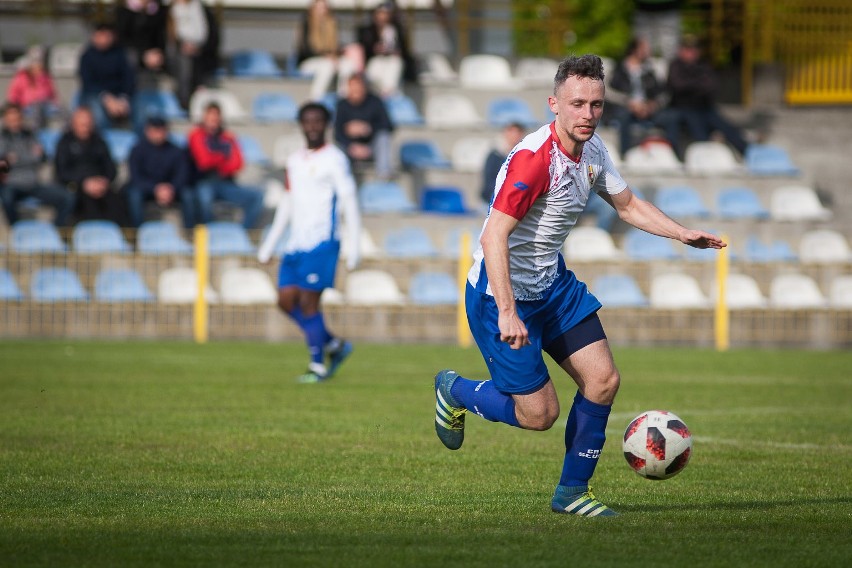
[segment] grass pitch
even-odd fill
[[[614,519],[585,519],[551,514],[548,503],[561,469],[564,418],[548,433],[525,432],[470,417],[465,445],[458,453],[445,450],[434,436],[432,375],[447,366],[471,377],[484,377],[485,367],[477,351],[431,346],[360,346],[337,378],[327,384],[297,385],[292,378],[304,370],[305,349],[302,345],[62,342],[6,342],[0,350],[0,566],[490,566],[838,566],[852,563],[852,354],[839,352],[735,351],[725,354],[691,350],[616,350],[624,381],[610,421],[609,439],[593,482],[599,497],[623,515]],[[681,475],[664,482],[646,481],[629,470],[619,450],[622,431],[633,415],[652,407],[673,410],[689,425],[696,439],[691,463]],[[566,405],[575,390],[561,374],[556,387]]]

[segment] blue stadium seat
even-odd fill
[[[413,304],[423,306],[446,305],[456,305],[459,301],[459,289],[452,276],[442,272],[419,272],[412,277],[409,287],[409,298]]]
[[[174,145],[185,149],[188,145],[188,137],[187,133],[181,132],[169,131],[169,139]]]
[[[33,301],[46,303],[55,302],[87,302],[89,297],[75,272],[66,268],[43,268],[35,271],[31,281],[31,297]]]
[[[595,279],[592,288],[592,292],[605,307],[647,307],[649,304],[647,297],[643,294],[633,277],[623,274],[614,274],[610,275],[604,275]]]
[[[786,151],[782,148],[771,145],[751,144],[746,148],[745,157],[745,162],[747,170],[753,175],[786,176],[794,176],[799,174],[800,170],[793,163]]]
[[[423,212],[444,214],[459,215],[469,214],[469,211],[465,208],[463,196],[461,190],[455,187],[423,187],[421,194],[421,209]]]
[[[281,257],[285,252],[287,242],[289,238],[290,230],[290,226],[288,225],[281,236],[273,249],[272,256],[274,258]],[[267,235],[271,229],[271,225],[267,225],[262,231],[259,243],[265,242]]]
[[[240,224],[234,222],[218,221],[207,224],[208,234],[209,254],[212,256],[235,255],[254,255],[255,249],[246,231]]]
[[[260,93],[254,99],[252,105],[252,114],[255,120],[259,122],[293,122],[297,121],[298,106],[295,101],[291,96],[284,93]]]
[[[104,139],[108,147],[113,158],[117,162],[125,162],[137,141],[137,136],[132,132],[125,130],[109,129],[103,132]]]
[[[134,123],[137,127],[142,126],[147,118],[154,116],[170,120],[186,120],[187,114],[181,107],[174,93],[167,91],[154,90],[150,89],[137,92],[134,98],[133,112],[134,114]]]
[[[683,217],[696,217],[705,218],[709,216],[709,212],[702,202],[700,195],[694,188],[686,186],[670,186],[658,190],[654,201],[657,207],[668,215],[676,218]]]
[[[624,250],[630,260],[641,261],[664,260],[673,260],[679,257],[670,239],[653,235],[639,229],[634,228],[627,231],[624,238]]]
[[[757,236],[752,235],[747,238],[743,255],[748,262],[759,263],[793,262],[798,260],[798,257],[787,242],[782,240],[776,240],[769,244],[764,243]]]
[[[54,128],[47,128],[38,131],[37,136],[39,142],[44,150],[46,158],[51,159],[55,156],[55,153],[58,142],[62,135],[62,131]]]
[[[408,197],[403,189],[397,184],[393,182],[369,182],[362,185],[359,191],[359,199],[362,212],[366,214],[389,213],[401,213],[414,211],[416,208],[414,204]]]
[[[336,111],[336,107],[338,102],[338,97],[337,93],[333,92],[327,92],[317,101],[328,109],[332,116],[333,117]]]
[[[385,236],[384,241],[384,251],[389,257],[400,258],[419,258],[436,256],[438,252],[432,243],[427,233],[421,227],[412,226],[388,232]]]
[[[412,99],[402,94],[397,94],[384,100],[387,110],[393,124],[397,126],[420,126],[424,124],[424,120]]]
[[[180,236],[177,229],[173,224],[163,221],[147,221],[140,226],[137,236],[137,247],[140,254],[155,255],[188,255],[193,253],[193,247]]]
[[[252,78],[275,77],[279,77],[283,76],[283,72],[278,66],[272,54],[264,50],[246,50],[234,54],[231,59],[231,64],[232,74],[237,77]]]
[[[539,124],[539,120],[534,115],[528,104],[523,99],[517,98],[499,98],[491,101],[488,106],[487,119],[490,125],[496,127],[502,127],[512,123],[518,123],[528,128]]]
[[[717,212],[718,216],[724,219],[769,219],[769,212],[760,202],[757,196],[751,189],[743,187],[732,187],[721,190],[717,197]]]
[[[75,227],[72,235],[73,251],[79,254],[130,253],[131,248],[124,238],[120,228],[115,222],[103,220],[82,221]]]
[[[243,158],[246,163],[262,166],[267,166],[270,162],[268,157],[257,139],[249,135],[239,134],[238,141]]]
[[[449,169],[451,165],[450,161],[443,155],[435,143],[429,140],[410,140],[401,144],[400,149],[400,161],[403,167],[421,169]]]
[[[63,253],[67,250],[56,228],[48,222],[37,220],[20,220],[13,225],[11,231],[11,251],[21,254]]]
[[[108,303],[131,302],[149,302],[154,301],[155,297],[147,287],[139,273],[132,269],[107,269],[102,271],[96,276],[94,294],[96,301]]]
[[[20,301],[24,299],[24,297],[13,276],[6,268],[0,268],[0,301]]]

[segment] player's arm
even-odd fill
[[[290,210],[291,208],[289,191],[285,191],[278,204],[271,227],[258,251],[258,261],[265,264],[270,260],[277,244],[284,232],[290,220]]]
[[[342,154],[334,171],[334,185],[335,191],[341,203],[346,223],[347,237],[352,245],[351,251],[347,259],[347,267],[350,271],[356,269],[360,260],[360,246],[361,220],[357,197],[356,184],[347,159]]]

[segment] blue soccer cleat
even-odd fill
[[[337,346],[327,351],[329,362],[328,371],[325,378],[331,378],[336,372],[342,364],[349,356],[353,352],[354,348],[350,342],[343,340],[335,340],[339,342]]]
[[[450,391],[453,384],[459,375],[451,370],[442,370],[435,377],[436,404],[435,427],[437,435],[443,444],[450,450],[460,449],[464,439],[464,429],[466,409],[453,398]]]
[[[562,514],[570,514],[579,516],[594,517],[598,516],[605,517],[617,516],[617,513],[596,499],[593,494],[590,486],[570,487],[559,485],[556,490],[551,503],[552,511]]]

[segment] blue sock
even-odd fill
[[[301,328],[303,327],[302,323],[303,319],[303,315],[299,306],[294,306],[290,312],[286,312],[289,317]]]
[[[559,484],[563,486],[580,487],[587,486],[593,474],[605,441],[605,430],[612,405],[603,405],[591,402],[583,397],[578,390],[568,417],[565,434],[566,453],[562,473]]]
[[[312,363],[323,363],[324,355],[323,349],[325,345],[331,338],[325,326],[322,312],[318,312],[312,316],[307,317],[301,316],[301,326],[305,334],[307,344],[309,348]]]
[[[515,414],[515,403],[511,396],[500,392],[495,388],[492,380],[480,381],[469,380],[459,377],[454,381],[450,394],[464,407],[489,421],[500,422],[519,428],[519,423]]]

